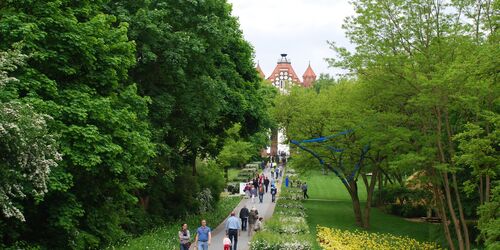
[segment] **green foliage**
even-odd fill
[[[238,124],[236,124],[231,128],[226,131],[228,136],[221,151],[217,157],[218,162],[225,167],[239,167],[246,163],[250,160],[253,155],[257,154],[257,152],[252,144],[252,143],[241,140],[239,135],[241,127],[242,126]]]
[[[478,213],[480,217],[477,227],[480,229],[481,233],[478,239],[484,240],[487,249],[497,249],[500,245],[500,186],[498,182],[497,182],[492,190],[492,197],[491,201],[487,202],[483,205],[478,208]]]
[[[35,185],[23,181],[22,186],[26,192],[35,192],[36,199],[17,199],[10,208],[23,210],[26,223],[0,216],[0,231],[2,235],[2,246],[14,246],[19,243],[53,249],[73,249],[96,248],[125,237],[129,233],[139,233],[160,222],[209,208],[215,204],[223,187],[222,171],[211,159],[196,165],[196,158],[209,159],[218,155],[226,142],[226,131],[237,124],[243,124],[237,133],[242,140],[227,141],[228,148],[245,150],[245,159],[253,158],[264,143],[265,135],[272,122],[266,111],[271,104],[268,99],[274,92],[262,85],[253,66],[251,46],[244,40],[236,18],[231,15],[230,5],[222,0],[177,2],[172,0],[150,1],[120,0],[86,1],[53,0],[47,1],[20,0],[0,2],[0,50],[2,54],[0,69],[1,103],[15,103],[26,117],[20,120],[0,114],[2,121],[19,123],[23,129],[39,127],[37,133],[26,138],[27,147],[44,143],[64,155],[58,166],[42,171]],[[0,179],[9,185],[22,179],[22,174],[6,175],[0,170]],[[2,139],[0,151],[12,157],[21,155],[22,151],[4,150],[6,144]],[[2,159],[2,169],[13,170],[11,159]],[[18,62],[25,57],[9,51],[14,47],[27,57],[25,65]],[[37,123],[42,114],[49,114],[53,118]],[[53,167],[53,154],[47,153],[46,162]],[[231,149],[228,155],[243,154]],[[3,60],[4,53],[14,60]],[[52,135],[58,135],[56,144]],[[7,199],[0,194],[2,203]]]
[[[215,202],[219,200],[219,195],[224,189],[225,182],[222,170],[220,166],[213,160],[207,160],[201,164],[198,168],[198,182],[202,189],[207,188],[211,191],[214,201]],[[211,204],[214,205],[216,204]]]

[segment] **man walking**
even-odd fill
[[[265,190],[267,194],[268,191],[268,187],[270,183],[269,178],[268,180],[267,175],[264,180]]]
[[[306,199],[310,198],[309,197],[307,193],[308,189],[307,183],[305,181],[304,183],[301,188],[302,188],[304,199],[308,198]]]
[[[235,211],[231,212],[231,215],[226,222],[225,229],[228,236],[232,243],[232,250],[237,250],[238,235],[239,236],[240,235],[240,231],[241,227],[240,221],[235,215]]]
[[[249,215],[249,211],[245,204],[244,206],[240,211],[239,216],[241,220],[242,224],[242,231],[246,231],[247,229],[247,224]]]
[[[274,184],[272,185],[271,186],[271,191],[270,191],[272,196],[272,200],[273,204],[275,202],[275,198],[277,193],[277,189]]]
[[[265,193],[265,190],[262,184],[261,184],[258,191],[259,197],[260,204],[261,203],[263,203],[263,197]]]
[[[201,228],[200,226],[197,230],[197,233],[195,238],[195,242],[196,242],[198,246],[198,250],[208,250],[208,247],[211,243],[211,231],[210,227],[206,226],[206,220],[202,220],[201,223]]]

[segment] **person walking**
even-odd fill
[[[241,220],[242,224],[242,231],[246,231],[247,229],[247,225],[248,221],[249,213],[250,212],[246,206],[245,204],[244,206],[240,211],[239,216]]]
[[[275,185],[273,185],[271,186],[271,190],[270,192],[272,196],[272,200],[273,204],[275,202],[275,198],[277,193],[277,187],[276,189]]]
[[[310,198],[309,197],[307,193],[308,189],[307,183],[305,182],[304,182],[301,188],[302,188],[304,199],[308,198],[306,199]]]
[[[260,203],[263,203],[263,197],[265,193],[265,190],[263,185],[261,184],[258,191],[259,193],[259,199]]]
[[[235,211],[231,212],[231,215],[226,222],[225,229],[228,236],[232,243],[232,250],[237,250],[237,247],[238,237],[240,234],[241,226],[240,219],[235,216]]]
[[[181,226],[181,230],[178,233],[180,244],[180,250],[189,250],[191,243],[191,238],[190,233],[188,229],[188,225],[185,223],[184,222]]]
[[[195,239],[195,243],[197,244],[198,248],[198,250],[207,250],[211,243],[211,231],[210,227],[206,226],[206,220],[202,220],[201,222],[201,226],[197,229],[197,233]]]
[[[268,187],[270,183],[269,179],[266,177],[265,177],[264,181],[265,189],[266,194],[268,191]]]
[[[275,174],[276,178],[279,178],[279,169],[277,166],[275,169]]]
[[[255,198],[257,195],[257,189],[253,187],[252,186],[251,193],[251,197],[252,203],[255,203]]]
[[[254,207],[253,206],[249,214],[248,221],[248,236],[251,236],[252,234],[253,229],[254,231],[256,221],[258,220],[258,212],[256,208]]]

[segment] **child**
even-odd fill
[[[256,222],[254,229],[257,233],[259,231],[262,230],[262,223],[263,217],[260,217]]]
[[[223,240],[224,250],[231,250],[231,240],[228,238],[228,234],[226,234],[224,239]]]

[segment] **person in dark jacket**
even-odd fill
[[[275,200],[277,192],[277,189],[274,184],[273,186],[272,184],[271,188],[271,192],[270,190],[272,197],[272,202],[275,202]]]
[[[268,187],[270,182],[268,178],[266,177],[265,176],[264,183],[266,194],[268,191]]]
[[[241,220],[242,224],[242,231],[246,231],[247,229],[247,225],[249,214],[250,213],[245,204],[244,206],[240,211],[239,216]]]
[[[306,199],[310,198],[309,197],[307,193],[308,191],[308,187],[306,182],[304,182],[301,188],[303,192],[304,199],[308,198]]]

